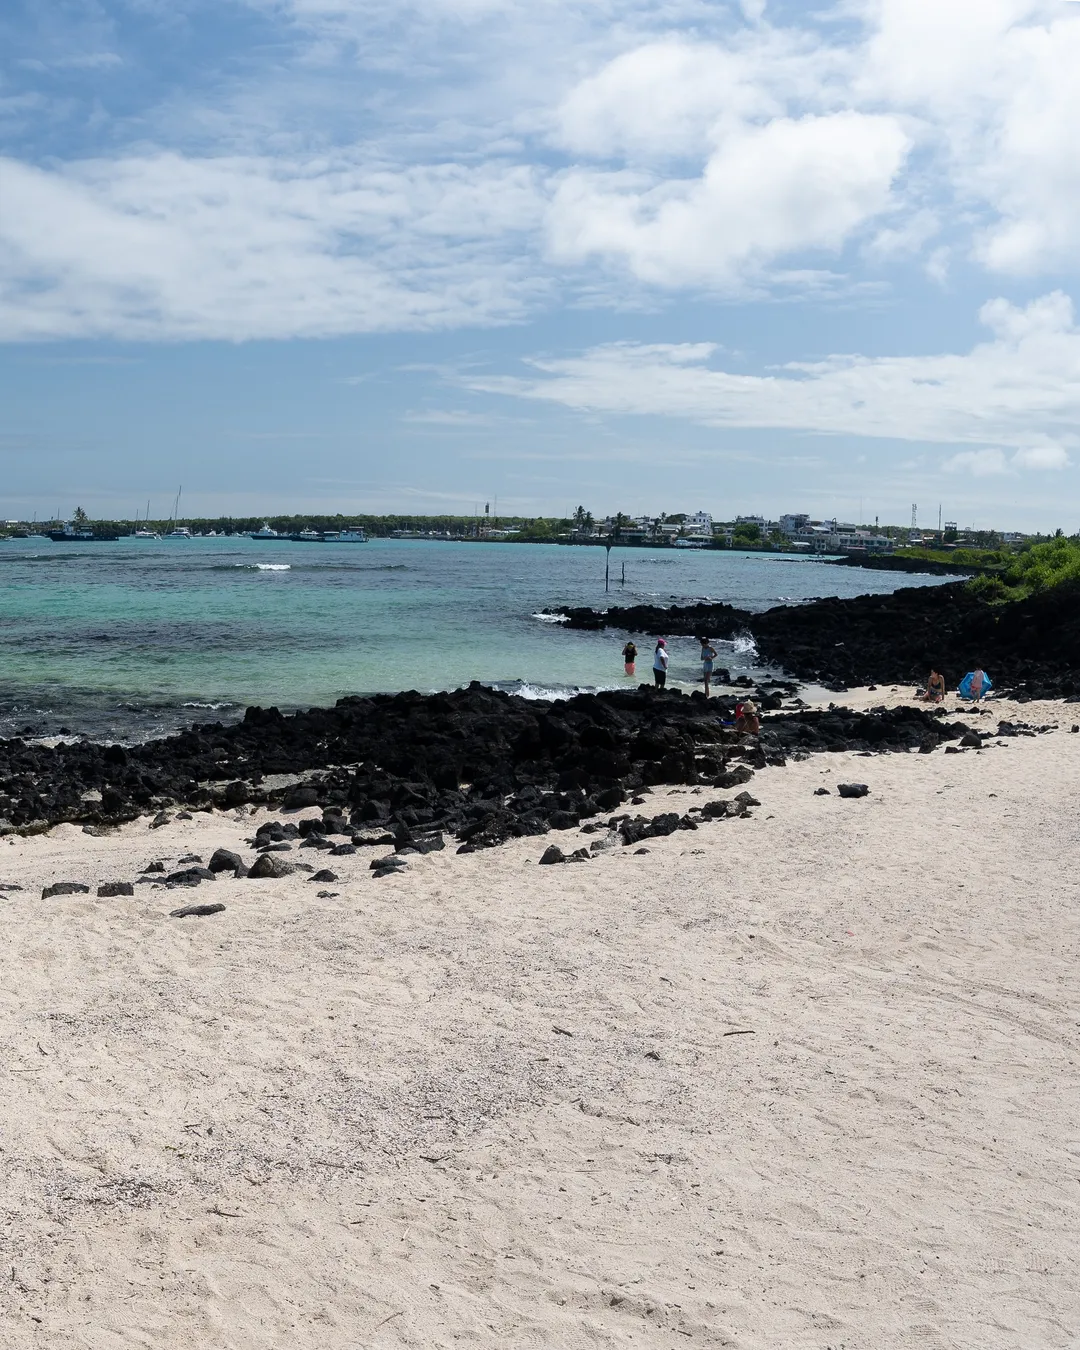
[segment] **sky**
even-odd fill
[[[717,518],[793,511],[870,523],[951,520],[981,528],[1080,530],[1080,3],[1057,0],[397,0],[10,0],[0,10],[0,519],[69,515],[78,503],[93,516],[169,515],[181,484],[183,512],[205,515],[301,511],[471,513],[488,501],[503,515],[709,510]]]

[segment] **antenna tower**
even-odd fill
[[[917,529],[917,504],[912,503],[911,520],[911,530],[914,531]]]

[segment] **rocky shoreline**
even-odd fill
[[[324,830],[316,823],[309,830],[348,836],[355,843],[390,842],[399,850],[442,848],[448,835],[467,851],[494,846],[510,838],[572,828],[618,809],[658,784],[688,784],[730,789],[744,785],[758,768],[821,752],[927,750],[962,737],[968,728],[929,711],[904,707],[863,713],[807,710],[789,702],[796,686],[773,682],[752,690],[764,710],[774,710],[756,737],[733,729],[734,699],[637,689],[577,697],[563,702],[528,701],[475,684],[457,692],[345,698],[332,707],[285,716],[276,709],[249,708],[241,723],[201,725],[177,736],[128,748],[82,741],[49,747],[17,740],[0,741],[0,832],[37,833],[61,822],[79,823],[93,833],[154,812],[233,807],[255,804],[291,810],[321,808]]]
[[[320,807],[325,830],[357,843],[392,843],[397,850],[443,848],[448,835],[467,851],[498,845],[509,838],[565,830],[614,812],[661,783],[732,789],[748,782],[755,769],[815,753],[931,750],[943,742],[980,736],[937,710],[911,707],[812,711],[801,705],[794,682],[744,682],[767,717],[757,737],[733,729],[735,697],[655,691],[646,686],[552,702],[526,700],[476,684],[451,693],[349,697],[331,707],[285,715],[275,708],[249,708],[239,724],[201,724],[175,736],[129,747],[78,740],[50,746],[18,739],[0,741],[0,834],[40,832],[67,821],[98,832],[149,813],[256,805],[292,810]],[[1065,586],[1016,604],[990,605],[959,584],[845,600],[825,600],[753,614],[722,605],[560,611],[571,626],[669,634],[752,635],[762,658],[797,677],[834,686],[908,683],[936,665],[951,683],[978,660],[1014,698],[1080,698],[1078,588]]]
[[[856,567],[868,570],[896,572],[917,575],[953,576],[969,578],[973,575],[995,570],[977,565],[968,565],[931,559],[905,557],[901,554],[847,554],[841,557],[823,560],[825,566]]]
[[[1017,602],[993,605],[961,582],[845,599],[825,599],[753,613],[718,604],[666,608],[643,606],[597,610],[570,608],[555,610],[572,627],[592,630],[611,628],[635,634],[707,636],[720,639],[751,635],[762,660],[780,667],[790,676],[836,689],[857,685],[924,682],[931,667],[940,670],[952,688],[977,663],[989,672],[999,690],[1009,689],[1017,699],[1080,699],[1080,587],[1070,583]]]

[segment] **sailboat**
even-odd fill
[[[139,528],[139,521],[138,512],[136,515],[136,528],[133,534],[133,538],[160,540],[161,536],[157,531],[150,530],[148,526],[150,503],[148,499],[145,519],[143,523],[143,528]]]
[[[190,539],[193,537],[189,528],[176,524],[178,512],[179,503],[182,492],[182,484],[178,491],[174,504],[174,509],[171,521],[173,527],[166,536],[167,539]]]

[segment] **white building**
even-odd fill
[[[790,538],[809,529],[811,522],[809,515],[804,513],[781,515],[778,523],[780,532],[786,537]]]
[[[888,536],[877,534],[871,531],[848,527],[843,527],[829,535],[830,548],[836,551],[864,551],[868,553],[884,553],[892,551],[892,541]]]

